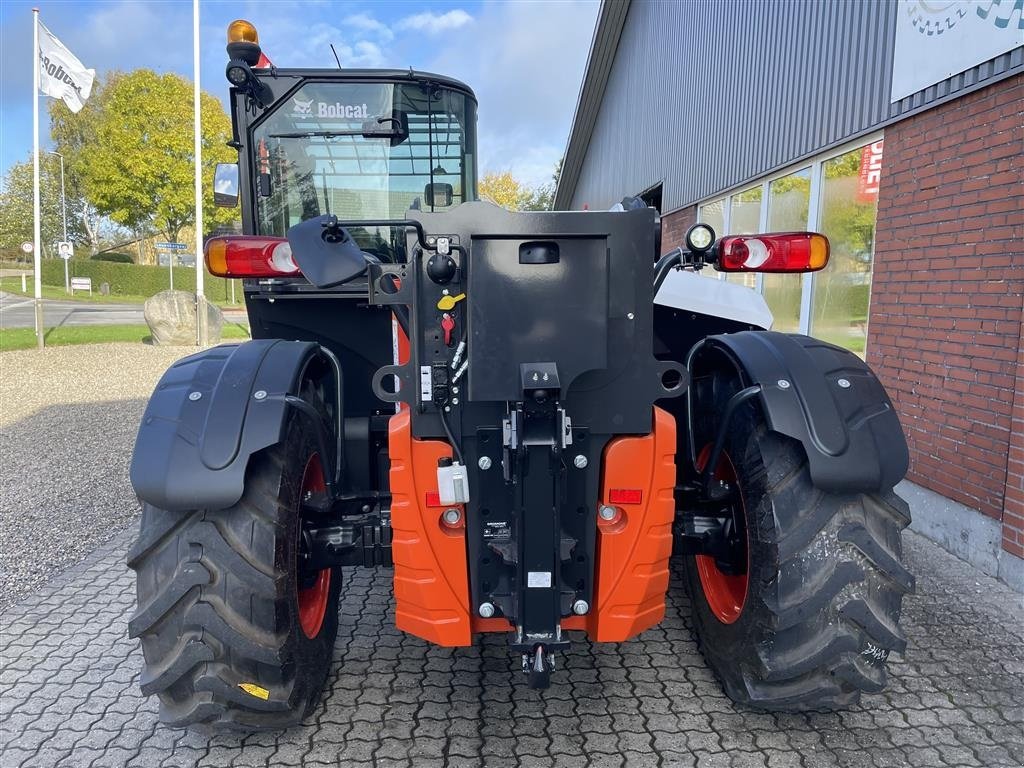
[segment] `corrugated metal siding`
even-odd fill
[[[809,2],[802,0],[722,0],[695,2],[632,1],[572,195],[572,207],[603,208],[663,181],[663,211],[691,204],[827,148],[1023,65],[1024,47],[1003,55],[894,104],[889,102],[897,5],[895,0],[865,0],[842,2]]]

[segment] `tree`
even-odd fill
[[[3,190],[0,194],[0,249],[6,256],[21,256],[20,243],[33,241],[33,165],[31,157],[26,161],[12,165],[4,178]],[[56,256],[55,243],[63,239],[59,158],[49,154],[42,154],[40,158],[40,175],[41,251],[43,256]],[[80,223],[73,213],[78,202],[68,196],[68,236],[73,242],[84,243],[86,238]]]
[[[84,164],[83,154],[92,151],[97,141],[97,128],[104,111],[110,86],[120,74],[115,72],[108,75],[106,79],[98,78],[95,82],[91,95],[79,113],[72,113],[60,100],[51,100],[49,106],[51,136],[57,150],[65,157],[65,181],[68,198],[75,201],[74,211],[69,209],[69,217],[74,216],[80,223],[85,236],[86,244],[93,254],[101,247],[103,218],[87,194],[87,184],[82,171]]]
[[[514,178],[511,172],[507,171],[499,174],[492,172],[487,173],[478,181],[478,190],[480,198],[488,200],[509,210],[519,210],[520,203],[527,191],[519,181]]]
[[[558,160],[552,176],[552,181],[535,187],[530,187],[519,181],[508,171],[499,174],[492,172],[485,174],[478,183],[478,191],[481,198],[487,199],[512,211],[546,211],[551,209],[554,201],[554,194],[561,171],[562,159]]]
[[[194,225],[192,99],[192,83],[177,75],[142,69],[125,74],[114,74],[103,84],[96,103],[74,116],[60,104],[54,106],[55,121],[54,136],[60,146],[67,147],[86,197],[100,215],[109,217],[113,222],[136,231],[153,228],[175,242],[183,228]],[[207,93],[201,93],[203,175],[211,191],[215,163],[233,161],[236,153],[225,145],[231,136],[231,124],[218,99]],[[204,227],[208,231],[233,221],[237,214],[233,211],[214,207],[211,193],[204,197]]]

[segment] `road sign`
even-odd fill
[[[88,290],[91,296],[92,292],[92,285],[91,278],[85,277],[75,277],[70,279],[70,288],[72,292],[75,290]]]
[[[66,241],[58,242],[58,253],[60,258],[67,260],[73,258],[73,243]]]
[[[32,242],[26,242],[21,243],[21,248],[22,252],[28,254],[33,252],[34,247]]]
[[[185,250],[189,247],[186,243],[157,242],[153,246],[159,250]]]

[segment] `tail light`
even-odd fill
[[[749,271],[773,273],[808,272],[820,270],[826,266],[829,256],[829,242],[824,235],[807,232],[792,232],[746,236],[723,236],[717,245],[717,256],[715,267],[718,271],[731,272]]]
[[[301,273],[293,258],[291,248],[286,239],[282,238],[238,235],[209,238],[204,248],[204,257],[209,273],[223,277],[242,278],[288,276],[297,276]]]

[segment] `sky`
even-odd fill
[[[564,150],[576,104],[598,10],[598,0],[501,0],[466,2],[419,0],[412,2],[304,0],[296,3],[283,0],[200,0],[201,87],[225,100],[228,86],[224,77],[226,28],[231,19],[246,18],[256,25],[264,52],[280,67],[336,67],[330,44],[334,44],[344,67],[413,68],[451,76],[466,82],[477,93],[481,171],[510,172],[531,186],[547,181]],[[192,0],[37,1],[0,0],[0,168],[5,173],[13,163],[29,158],[32,145],[32,7],[39,7],[42,23],[85,64],[99,72],[143,68],[176,72],[192,80]],[[44,149],[51,145],[45,97],[40,97],[41,142]]]

